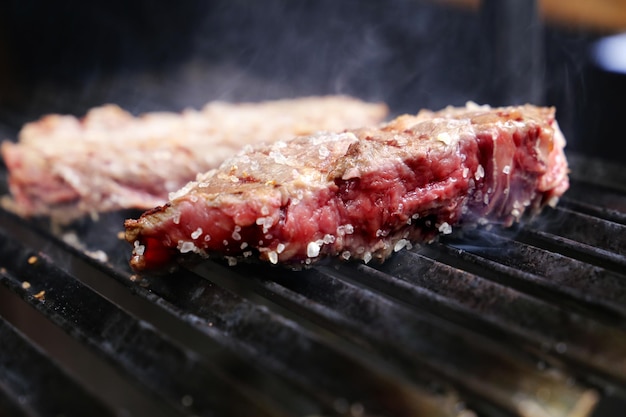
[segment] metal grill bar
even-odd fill
[[[423,252],[428,258],[420,254],[407,253],[402,257],[411,257],[411,261],[400,260],[381,269],[390,285],[396,286],[393,293],[412,305],[424,305],[423,297],[416,296],[409,290],[412,285],[418,285],[445,299],[438,301],[440,313],[478,332],[488,334],[493,338],[522,347],[545,362],[554,364],[566,360],[573,361],[586,368],[586,372],[596,372],[614,382],[625,383],[622,359],[626,348],[626,334],[612,326],[605,326],[579,314],[570,312],[558,306],[521,293],[501,284],[440,262],[448,260],[444,253],[426,247]],[[502,276],[498,274],[484,274],[497,280]],[[492,265],[481,262],[482,268]],[[440,311],[450,307],[450,312]]]
[[[151,302],[201,332],[185,338],[187,345],[198,345],[197,339],[207,338],[219,345],[208,352],[205,345],[203,354],[218,361],[234,352],[256,364],[262,364],[274,373],[288,380],[292,386],[304,391],[315,401],[316,406],[296,404],[297,415],[325,411],[325,415],[344,415],[343,404],[358,404],[372,411],[389,412],[399,415],[423,415],[447,417],[458,414],[458,399],[451,392],[444,395],[432,393],[428,386],[418,387],[367,362],[362,356],[344,352],[336,347],[330,348],[315,336],[301,328],[296,324],[188,272],[180,271],[173,282],[171,276],[146,278],[138,282],[133,281],[125,263],[100,275],[105,279],[115,277],[141,298]],[[218,267],[212,272],[235,280],[241,277]],[[92,275],[99,271],[74,265],[73,270]],[[103,266],[78,251],[77,256],[99,268]],[[284,400],[299,396],[293,392],[273,395]],[[137,345],[147,350],[158,350],[155,344],[142,342]],[[23,235],[28,231],[14,224],[10,227],[16,232]],[[245,380],[252,380],[256,387],[261,378],[252,378],[247,370]],[[200,387],[213,384],[207,378]],[[164,387],[151,387],[160,392]],[[126,366],[126,371],[138,372]],[[73,300],[75,295],[69,295],[68,299]],[[44,242],[54,238],[50,235]],[[334,372],[327,372],[330,366]],[[17,291],[17,283],[12,288]],[[74,259],[73,264],[81,263]]]
[[[515,230],[477,230],[413,250],[398,252],[382,266],[332,262],[298,273],[263,265],[227,266],[217,261],[165,276],[133,277],[127,265],[128,248],[124,244],[108,245],[118,232],[110,227],[122,221],[107,216],[76,231],[91,250],[105,246],[110,259],[106,264],[92,258],[84,248],[72,248],[57,237],[7,213],[0,212],[0,251],[5,257],[0,289],[22,299],[46,321],[66,332],[104,363],[110,364],[139,391],[162,409],[163,415],[343,415],[419,415],[451,417],[463,412],[466,406],[483,417],[587,416],[596,400],[596,389],[626,396],[626,277],[624,273],[624,222],[626,193],[618,188],[602,189],[576,179],[563,204]],[[0,411],[18,409],[16,414],[39,415],[13,399],[11,389],[0,380]],[[598,199],[586,200],[589,190],[597,191]],[[44,302],[33,295],[45,289]]]
[[[616,209],[612,209],[607,206],[602,206],[576,200],[569,197],[563,197],[560,202],[561,206],[572,211],[578,212],[589,215],[605,219],[619,224],[626,225],[626,201],[624,204],[624,211],[620,211]]]
[[[22,408],[19,403],[18,397],[7,387],[0,383],[0,409],[3,415],[14,417],[27,417],[27,411]]]
[[[270,271],[267,275],[250,270],[245,270],[246,275],[255,276],[273,298],[279,300],[290,308],[298,310],[335,332],[372,351],[411,373],[432,373],[434,380],[441,379],[452,383],[466,394],[473,398],[472,405],[479,409],[496,406],[501,411],[523,416],[528,408],[539,408],[558,415],[575,415],[588,407],[593,394],[570,384],[556,375],[539,371],[535,363],[496,343],[436,317],[394,302],[357,284],[345,280],[345,276],[337,276],[333,268],[320,268],[299,274],[298,278],[277,276]],[[541,387],[550,389],[553,395],[544,402],[535,395]]]
[[[609,202],[615,197],[623,202],[626,197],[626,172],[623,167],[615,163],[600,159],[592,159],[573,152],[568,152],[567,156],[570,169],[570,175],[572,186],[572,190],[576,190],[580,186],[584,186],[587,190],[591,190],[593,194],[589,195],[583,194],[579,200],[601,204],[608,203],[606,207],[615,208]],[[626,209],[622,209],[621,212],[626,212]]]
[[[438,247],[464,264],[466,270],[479,269],[485,275],[497,281],[534,295],[605,320],[618,325],[626,318],[626,276],[581,261],[510,239],[501,234],[484,231],[464,234],[463,239],[457,238],[444,239],[445,244]]]
[[[175,286],[170,283],[169,277],[150,277],[148,287],[151,293],[161,297],[163,301],[184,312],[193,325],[202,330],[208,327],[225,333],[230,349],[249,352],[257,362],[279,373],[326,405],[333,408],[338,400],[361,404],[370,412],[391,412],[402,415],[423,414],[436,416],[453,414],[454,396],[438,398],[424,388],[413,386],[407,381],[376,367],[373,361],[367,361],[349,349],[338,348],[336,343],[331,347],[328,342],[292,321],[271,312],[257,299],[252,303],[222,288],[191,274],[178,274]],[[226,279],[237,279],[238,275],[214,265],[206,272],[210,277],[218,275]],[[324,364],[333,369],[330,373],[318,364]],[[248,298],[254,298],[254,294],[247,293]],[[239,287],[238,292],[246,292]]]
[[[213,357],[211,362],[169,340],[147,323],[134,318],[49,263],[46,259],[27,250],[4,235],[0,235],[0,249],[6,256],[0,281],[70,334],[99,353],[103,358],[115,364],[122,372],[126,372],[140,384],[153,392],[153,402],[164,401],[163,406],[183,415],[192,411],[204,415],[260,415],[275,416],[288,414],[279,407],[261,396],[257,387],[253,396],[249,395],[249,381],[260,381],[266,379],[252,364],[244,363],[226,351],[215,348],[210,352]],[[28,289],[24,289],[24,282],[29,282]],[[222,401],[229,397],[233,401]],[[193,399],[190,403],[184,398]]]
[[[46,354],[35,347],[15,328],[4,320],[0,320],[0,338],[2,345],[0,356],[0,410],[7,410],[6,416],[17,416],[34,414],[51,415],[68,415],[77,416],[89,409],[89,415],[96,417],[111,417],[115,415],[113,411],[104,405],[73,380],[61,369],[54,365]],[[1,353],[10,351],[10,355]]]
[[[540,218],[535,220],[525,227],[520,239],[536,239],[549,245],[552,240],[558,246],[562,247],[561,252],[568,250],[585,256],[585,261],[602,265],[609,265],[618,271],[626,270],[626,233],[626,226],[584,214],[579,213],[563,208],[558,207],[554,210],[549,210]]]

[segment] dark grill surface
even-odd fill
[[[621,168],[571,155],[572,187],[557,207],[514,229],[481,228],[396,254],[383,265],[328,262],[305,271],[294,272],[263,265],[227,265],[216,260],[166,276],[135,277],[126,266],[130,248],[118,238],[123,218],[136,213],[117,213],[82,222],[72,229],[51,234],[46,225],[26,222],[5,211],[0,213],[0,416],[180,416],[475,416],[571,417],[620,415],[626,392],[626,176]]]

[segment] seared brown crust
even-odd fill
[[[547,204],[554,204],[568,186],[567,165],[563,151],[565,143],[554,118],[554,109],[529,106],[498,108],[470,105],[464,108],[449,108],[439,112],[424,111],[415,116],[402,116],[383,126],[349,130],[343,133],[325,133],[249,148],[172,194],[169,204],[146,213],[136,220],[126,220],[126,239],[135,246],[130,264],[138,271],[165,267],[190,254],[206,257],[214,253],[232,260],[254,256],[272,263],[307,264],[324,256],[383,260],[396,250],[451,232],[452,227],[470,223],[496,222],[507,226]]]
[[[147,209],[166,202],[168,193],[181,187],[198,173],[214,168],[245,145],[285,139],[322,130],[335,130],[379,123],[387,116],[387,107],[382,104],[374,104],[343,96],[328,96],[254,103],[231,104],[220,102],[210,103],[200,111],[186,110],[181,113],[151,113],[136,117],[116,106],[109,105],[93,109],[82,120],[72,116],[48,115],[35,122],[24,125],[17,144],[5,140],[0,150],[9,171],[9,181],[12,197],[5,205],[24,216],[49,216],[61,222],[88,214],[128,208]]]

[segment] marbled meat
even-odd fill
[[[157,112],[134,116],[113,104],[92,109],[81,119],[67,115],[49,115],[24,126],[20,133],[18,142],[5,141],[1,148],[2,156],[8,169],[11,198],[4,198],[4,206],[25,217],[47,216],[59,223],[65,223],[85,215],[122,209],[148,209],[167,202],[169,193],[182,187],[199,173],[215,168],[245,145],[309,134],[319,130],[334,130],[381,123],[387,115],[388,109],[384,104],[366,102],[346,96],[325,96],[252,103],[211,102],[201,110],[186,110],[180,113]]]
[[[301,266],[328,256],[366,261],[385,259],[394,252],[418,243],[427,242],[460,226],[494,223],[510,226],[527,214],[537,213],[544,205],[554,205],[569,186],[567,162],[563,151],[565,140],[557,125],[554,108],[528,106],[493,108],[470,103],[464,108],[448,108],[438,112],[423,111],[416,115],[404,115],[382,126],[347,130],[340,133],[320,133],[262,146],[248,147],[216,169],[198,175],[197,179],[171,195],[169,203],[148,211],[139,218],[125,221],[126,238],[133,246],[131,265],[137,271],[165,269],[191,258],[224,257],[232,264],[244,258]]]

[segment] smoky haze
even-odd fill
[[[435,7],[414,1],[375,2],[361,1],[295,1],[273,0],[257,2],[236,1],[182,2],[173,7],[168,3],[133,2],[131,6],[122,1],[94,2],[77,6],[50,6],[43,2],[14,2],[9,13],[18,19],[7,19],[11,36],[11,54],[14,59],[13,73],[25,85],[40,84],[46,88],[34,92],[36,96],[48,96],[51,109],[74,111],[105,101],[115,101],[136,111],[201,105],[212,99],[251,100],[315,94],[344,93],[372,100],[384,100],[399,112],[460,103],[479,94],[482,87],[476,81],[478,69],[476,57],[480,56],[478,23],[470,11]],[[56,88],[61,94],[52,94]]]
[[[505,1],[485,1],[482,11],[446,6],[430,1],[406,0],[376,1],[341,0],[187,1],[174,4],[165,0],[128,2],[116,0],[54,4],[33,0],[8,0],[0,8],[0,122],[17,129],[24,122],[52,112],[82,115],[91,107],[113,102],[135,113],[198,107],[211,100],[258,100],[318,94],[348,94],[367,100],[387,102],[394,114],[417,112],[422,107],[437,109],[450,104],[459,106],[470,100],[497,105],[539,100],[558,107],[558,117],[571,145],[575,140],[577,114],[584,110],[583,60],[589,36],[577,32],[541,31],[523,23],[512,29],[539,37],[533,44],[518,37],[507,43],[502,36],[513,36],[510,25],[502,25],[501,18],[506,18]],[[533,68],[540,94],[524,95],[530,80],[527,68]],[[512,61],[525,65],[507,65],[507,54],[496,54],[503,46]],[[529,66],[524,62],[536,55],[537,63]],[[516,90],[522,96],[506,96],[508,90]],[[508,15],[510,22],[516,22],[515,15]]]

